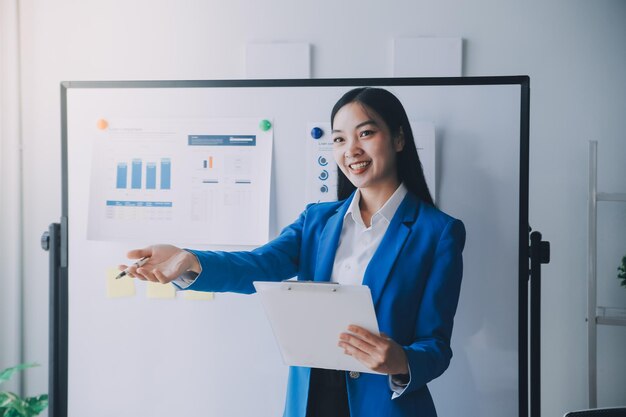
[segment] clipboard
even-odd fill
[[[254,281],[254,285],[269,321],[284,361],[288,365],[381,374],[370,369],[351,356],[345,354],[343,349],[338,346],[340,332],[346,332],[350,324],[358,325],[375,334],[379,334],[378,326],[370,289],[363,285],[343,285],[327,282],[297,281],[268,282]]]

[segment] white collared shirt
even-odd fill
[[[407,193],[406,185],[401,184],[383,206],[372,216],[370,228],[365,225],[361,216],[359,205],[361,197],[360,190],[356,191],[352,201],[344,217],[342,229],[331,276],[331,281],[346,285],[358,285],[362,284],[365,271],[369,263],[383,238],[394,215]]]

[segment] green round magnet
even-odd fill
[[[270,121],[266,119],[263,119],[259,124],[259,128],[263,131],[267,131],[271,129],[272,125]]]

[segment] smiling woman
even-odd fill
[[[359,189],[362,197],[361,210],[363,215],[367,214],[366,224],[369,224],[369,219],[374,212],[383,205],[399,186],[399,180],[396,167],[396,153],[401,151],[404,146],[404,138],[402,132],[392,137],[386,123],[376,114],[360,103],[352,102],[342,107],[333,118],[333,150],[335,159],[341,171],[353,186]],[[372,203],[374,207],[367,207],[367,202]]]
[[[347,106],[345,113],[354,113],[356,110],[348,111],[355,106],[360,107],[362,114],[366,115],[366,119],[374,122],[376,127],[385,134],[393,138],[395,149],[398,155],[393,156],[398,180],[402,182],[417,196],[423,201],[434,206],[433,200],[427,186],[421,163],[418,156],[411,127],[405,110],[400,101],[392,94],[386,90],[379,88],[357,88],[346,93],[335,105],[331,113],[331,123],[333,127],[333,132],[340,129],[341,119],[337,117],[339,112]],[[341,169],[338,180],[338,200],[346,199],[357,187],[347,178],[345,170]],[[361,136],[366,136],[373,132],[361,132]],[[337,159],[338,166],[342,168],[342,163]]]
[[[337,345],[377,374],[291,367],[284,415],[288,417],[411,416],[436,417],[436,411],[426,384],[444,372],[451,360],[450,338],[460,290],[465,230],[463,223],[436,209],[428,190],[406,113],[399,100],[385,89],[360,88],[347,92],[333,108],[331,118],[335,159],[341,171],[338,187],[339,202],[312,204],[275,239],[257,249],[247,252],[224,252],[185,250],[169,245],[155,245],[129,252],[128,258],[150,257],[144,266],[119,266],[135,278],[162,283],[173,282],[182,289],[248,293],[254,291],[252,282],[262,280],[276,281],[296,276],[301,280],[331,281],[343,284],[362,284],[371,287],[379,328],[385,333],[374,334],[358,326],[349,326],[338,338]],[[330,248],[331,256],[317,256]]]

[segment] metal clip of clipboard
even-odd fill
[[[280,282],[286,284],[280,288],[290,291],[296,289],[297,291],[299,284],[302,290],[302,284],[314,284],[306,288],[310,289],[315,288],[316,285],[320,285],[319,290],[325,290],[330,289],[331,292],[336,292],[340,287],[339,283],[335,282],[327,281],[298,280],[297,280],[284,280]],[[290,285],[294,283],[296,285]],[[329,287],[323,287],[328,286]]]

